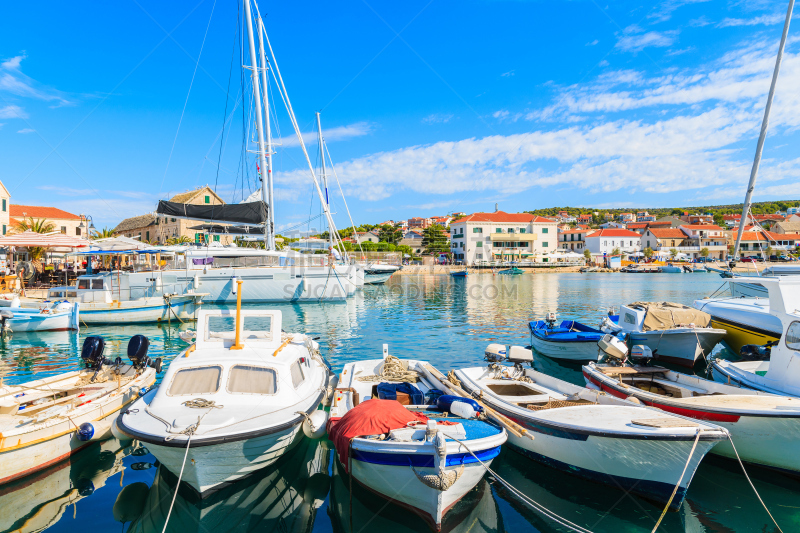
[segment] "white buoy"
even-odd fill
[[[329,413],[323,410],[315,410],[303,423],[302,428],[304,433],[308,438],[315,439],[319,439],[326,435],[326,425],[329,417]]]

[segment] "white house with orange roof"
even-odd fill
[[[508,213],[501,211],[490,213],[474,213],[453,221],[450,223],[451,251],[455,260],[471,264],[482,261],[520,259],[532,260],[536,256],[557,250],[557,222],[549,218],[523,213]]]
[[[86,224],[84,224],[84,228],[80,228],[81,222],[85,220],[81,215],[77,215],[55,207],[20,205],[10,205],[9,210],[9,223],[11,226],[20,221],[28,219],[39,220],[45,220],[51,223],[55,226],[55,230],[68,235],[88,238],[86,231]]]
[[[628,254],[636,252],[641,249],[641,234],[625,229],[613,229],[601,229],[591,233],[586,236],[586,246],[594,256],[598,256],[611,255],[614,250],[618,248],[622,254]]]
[[[567,230],[558,231],[558,248],[561,250],[567,250],[582,253],[586,247],[586,236],[597,230],[587,229],[569,229]]]
[[[728,248],[728,241],[724,229],[718,226],[711,224],[688,224],[680,226],[681,231],[686,235],[686,239],[681,247],[677,248],[679,252],[684,253],[693,258],[701,257],[701,250],[708,249],[709,253],[708,257],[721,260],[725,258]]]

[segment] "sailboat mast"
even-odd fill
[[[324,197],[328,210],[330,209],[327,177],[326,169],[324,148],[321,127],[320,113],[316,111],[316,115],[318,130],[318,142],[320,154],[321,166],[321,175],[324,191]],[[329,227],[329,237],[330,245],[332,248],[334,240],[332,234],[335,228]]]
[[[748,187],[745,198],[733,255],[733,261],[739,256],[739,251],[742,237],[748,214],[750,210],[754,188],[762,154],[765,139],[769,123],[769,117],[783,54],[787,37],[793,10],[794,0],[790,0],[775,65],[769,93],[761,128],[754,161],[752,168]]]
[[[268,66],[266,59],[263,41],[264,28],[262,18],[258,17],[259,48],[263,94],[264,122],[266,141],[266,187],[262,179],[262,199],[269,207],[268,215],[269,220],[265,234],[266,241],[265,245],[268,250],[275,250],[274,215],[273,190],[272,161],[272,154],[273,154],[271,133],[269,100],[268,91],[268,78],[267,74]]]
[[[251,67],[246,67],[252,71],[252,80],[258,140],[258,153],[259,165],[261,170],[262,192],[262,197],[264,197],[264,191],[267,187],[264,177],[266,173],[266,154],[265,141],[262,112],[262,103],[258,73],[258,64],[254,39],[250,2],[250,0],[244,0],[245,16],[247,24],[247,31],[249,44],[250,60]],[[265,225],[265,241],[268,237],[269,215],[268,220],[264,221]],[[268,208],[271,213],[273,206],[270,204]]]

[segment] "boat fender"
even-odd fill
[[[113,436],[118,440],[123,443],[131,442],[133,439],[121,431],[118,424],[119,417],[114,419],[111,425],[111,432]]]
[[[448,411],[452,412],[451,405],[455,402],[469,404],[476,413],[481,411],[482,409],[476,401],[470,398],[464,398],[452,395],[442,395],[437,398],[436,403],[437,408],[442,411]]]
[[[105,440],[112,437],[112,431],[111,429],[112,421],[104,420],[88,422],[82,423],[79,427],[76,435],[77,439],[84,442]]]
[[[149,487],[146,483],[140,482],[136,482],[124,487],[119,493],[114,504],[112,511],[115,520],[122,523],[131,522],[139,518],[143,512],[149,491]]]
[[[142,397],[148,392],[148,387],[144,386],[146,387],[142,387],[138,390],[138,394],[141,398]],[[133,388],[132,389],[133,391]]]
[[[477,414],[477,412],[471,404],[464,402],[458,401],[454,401],[450,407],[450,412],[457,416],[465,419],[469,419],[474,418]]]
[[[318,472],[310,477],[307,481],[303,494],[303,500],[314,508],[317,509],[324,503],[330,490],[331,480],[330,476],[326,473],[322,472]]]
[[[630,402],[642,405],[642,403],[639,399],[634,396],[631,395],[631,396],[626,397],[626,400]]]
[[[325,410],[316,410],[307,417],[303,423],[302,428],[304,433],[308,438],[315,439],[319,439],[325,436],[327,423],[329,415]]]

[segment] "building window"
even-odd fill
[[[473,228],[473,233],[482,233],[482,228],[480,227],[477,227]]]
[[[176,222],[176,218],[171,218],[171,222]]]
[[[524,234],[525,232],[526,234],[526,228],[521,228],[520,227],[519,232]]]
[[[542,228],[542,232],[543,234],[547,234],[548,232],[548,228],[544,227],[546,228]]]
[[[62,234],[66,234],[67,230],[66,226],[62,226],[61,228],[61,232]]]
[[[515,232],[514,228],[508,228],[507,232],[510,234],[514,233]]]
[[[150,233],[148,230],[146,233],[146,240],[149,241],[150,239]]]
[[[205,202],[206,204],[210,203],[210,196],[206,195],[208,196],[205,196]]]
[[[2,228],[3,235],[7,234],[6,233],[6,225],[3,225]]]
[[[544,248],[547,248],[549,246],[548,242],[543,242],[542,244]]]
[[[81,229],[82,228],[78,227],[76,229],[76,235],[79,236],[81,235]]]
[[[7,208],[7,201],[6,199],[2,199],[2,211],[5,212],[6,212]]]
[[[480,241],[479,240],[476,244],[476,247],[482,247],[483,245],[484,244]]]
[[[500,228],[496,228],[495,233],[502,233],[502,229]]]

